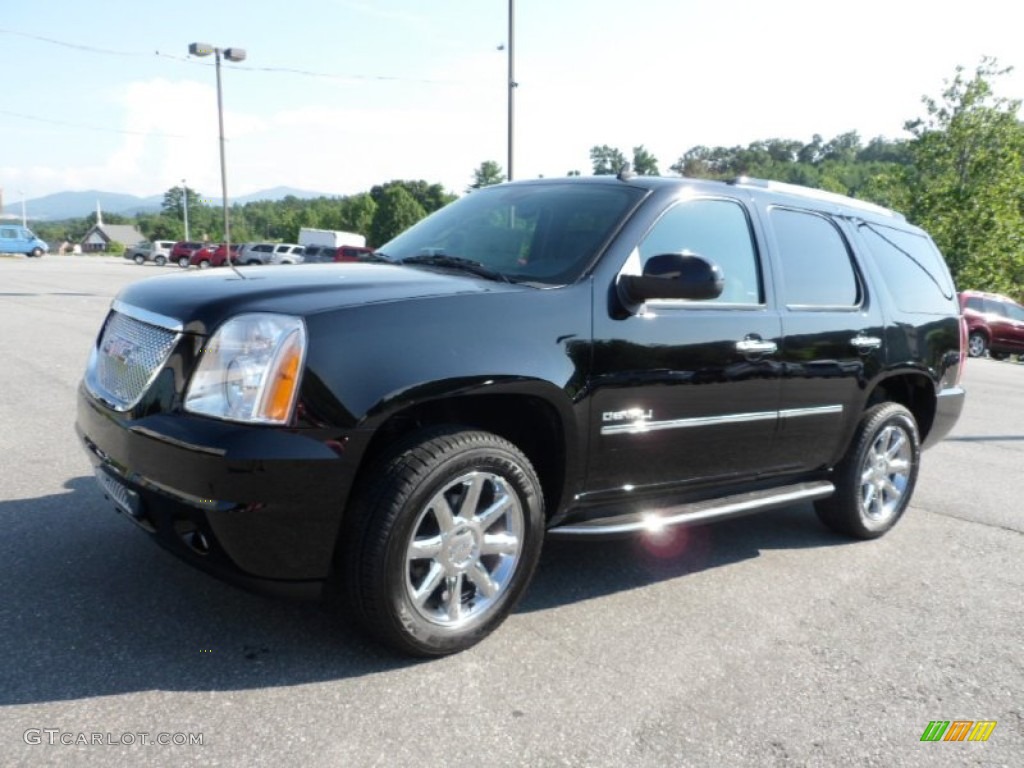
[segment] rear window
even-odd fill
[[[955,294],[954,287],[947,267],[941,255],[930,239],[922,235],[877,224],[862,223],[859,228],[897,306],[904,312],[932,314],[948,314]]]

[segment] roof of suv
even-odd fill
[[[685,177],[637,176],[620,174],[619,176],[603,175],[599,176],[540,179],[511,182],[507,185],[550,184],[570,182],[574,184],[626,184],[654,191],[685,187],[693,190],[721,195],[728,189],[742,189],[756,195],[766,195],[772,199],[790,203],[796,206],[805,206],[812,201],[819,210],[886,223],[899,222],[900,227],[922,231],[907,222],[903,214],[868,201],[851,198],[835,193],[788,183],[742,176],[728,181],[702,179]]]

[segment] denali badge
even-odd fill
[[[607,412],[602,413],[602,422],[628,421],[647,421],[653,418],[653,409],[632,408],[627,410]]]

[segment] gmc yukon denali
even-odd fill
[[[515,182],[478,190],[433,214],[358,263],[226,270],[145,279],[121,290],[100,330],[79,391],[77,429],[104,493],[116,508],[190,563],[250,588],[325,596],[374,637],[408,655],[437,656],[469,648],[502,623],[529,584],[545,538],[639,535],[810,501],[826,527],[865,540],[885,534],[907,509],[918,475],[921,451],[946,436],[961,412],[965,333],[951,276],[930,237],[895,212],[829,193],[745,178],[727,182],[620,176]]]

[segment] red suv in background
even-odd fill
[[[965,291],[959,294],[960,306],[968,327],[968,352],[971,357],[982,357],[987,350],[990,357],[999,360],[1004,359],[1010,354],[1024,355],[1024,307],[1007,297],[999,294],[976,291]]]
[[[211,244],[203,247],[193,253],[190,259],[190,264],[198,267],[202,269],[213,267],[226,266],[226,246],[222,243],[216,246]],[[239,244],[232,243],[231,248],[232,262],[237,264]]]
[[[178,241],[172,247],[169,254],[169,261],[176,263],[183,268],[188,268],[193,253],[203,247],[203,243],[191,241]]]

